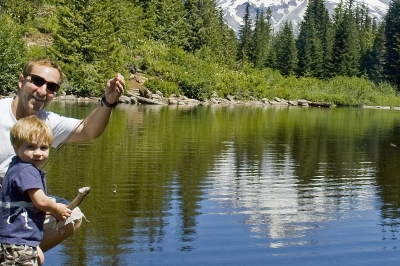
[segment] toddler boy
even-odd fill
[[[36,116],[32,115],[21,119],[13,126],[10,133],[11,143],[16,154],[12,160],[3,181],[2,186],[0,213],[0,265],[40,265],[44,263],[44,257],[43,253],[38,246],[43,236],[43,224],[46,216],[46,212],[50,212],[57,220],[66,220],[71,214],[71,210],[64,204],[55,202],[46,195],[47,191],[46,185],[45,174],[39,167],[45,162],[49,155],[49,149],[53,139],[53,135],[51,130],[45,122]]]

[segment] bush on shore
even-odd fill
[[[209,98],[215,93],[220,97],[231,95],[240,100],[247,100],[278,97],[286,99],[304,99],[310,101],[325,101],[341,106],[379,105],[400,106],[400,101],[395,88],[385,83],[377,85],[365,78],[340,76],[325,80],[321,80],[314,78],[283,77],[279,72],[268,68],[259,69],[248,66],[234,69],[217,63],[204,60],[192,54],[188,54],[178,48],[169,48],[150,43],[145,43],[136,49],[133,64],[144,73],[149,80],[145,86],[152,91],[160,90],[165,96],[173,93],[201,100]]]

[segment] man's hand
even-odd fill
[[[111,79],[106,83],[105,92],[106,101],[110,104],[113,104],[118,101],[119,97],[121,96],[124,91],[125,85],[125,81],[123,76],[119,73],[115,76],[115,77]]]

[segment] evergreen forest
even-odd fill
[[[392,0],[384,20],[380,22],[371,17],[365,4],[351,0],[342,0],[330,15],[323,0],[309,0],[303,21],[296,27],[286,20],[277,32],[273,31],[271,20],[272,12],[270,8],[256,10],[257,14],[253,19],[250,15],[250,4],[247,3],[242,26],[237,34],[227,25],[223,18],[224,13],[216,4],[215,0],[47,0],[0,0],[0,96],[16,92],[18,76],[24,63],[30,58],[48,56],[58,61],[68,77],[62,88],[64,92],[82,96],[97,96],[102,93],[105,82],[119,72],[129,79],[129,70],[133,68],[149,79],[144,85],[151,91],[161,91],[165,96],[173,93],[201,100],[209,99],[213,94],[223,98],[231,95],[240,100],[260,100],[264,98],[304,99],[311,101],[329,101],[336,105],[349,106],[376,105],[400,106],[400,18],[400,0]]]

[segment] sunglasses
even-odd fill
[[[25,79],[28,76],[32,77],[31,78],[30,82],[36,86],[36,87],[40,87],[46,84],[47,90],[48,90],[53,93],[57,92],[59,90],[60,86],[59,84],[51,82],[46,81],[45,79],[40,76],[32,74],[27,74],[29,75],[24,75]]]

